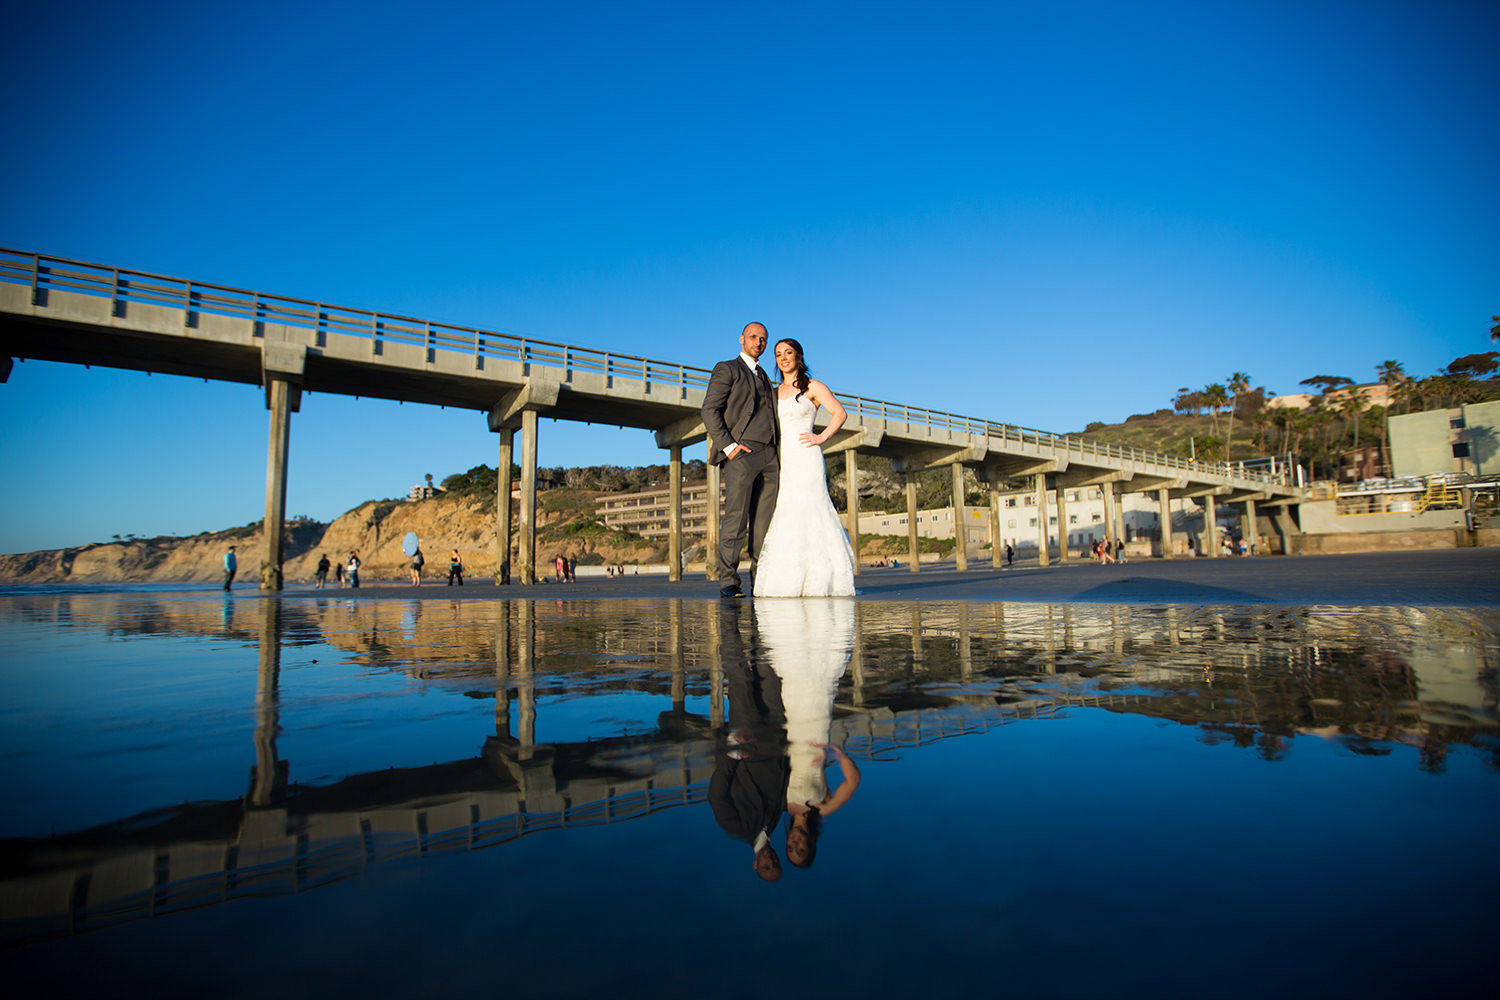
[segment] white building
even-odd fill
[[[1081,487],[1064,490],[1068,547],[1083,549],[1107,534],[1102,491],[1099,487]],[[1017,549],[1036,549],[1039,526],[1035,492],[1029,489],[1000,493],[1000,545],[1010,544]],[[1127,542],[1143,537],[1158,538],[1160,527],[1155,493],[1129,493],[1120,498]],[[965,508],[965,534],[969,553],[974,554],[989,546],[991,537],[991,511],[988,503]],[[861,534],[906,536],[909,530],[905,511],[861,513],[859,524]],[[954,508],[948,507],[917,511],[917,532],[919,537],[954,538]],[[1059,536],[1054,491],[1046,493],[1047,534],[1054,544]]]

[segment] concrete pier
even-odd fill
[[[669,561],[668,572],[670,581],[679,581],[682,577],[683,525],[682,462],[682,445],[675,445],[670,448],[669,469]]]
[[[1104,509],[1104,531],[1112,546],[1114,540],[1119,538],[1116,528],[1116,500],[1113,482],[1107,482],[1100,485]],[[1112,550],[1109,555],[1115,555]]]
[[[1002,568],[1004,546],[1001,539],[1001,496],[998,486],[991,483],[989,490],[990,497],[989,502],[990,531],[992,555],[992,568]]]
[[[1049,552],[1050,538],[1047,521],[1047,495],[1046,474],[1039,473],[1034,476],[1034,484],[1037,524],[1038,564],[1043,568],[1050,564]]]
[[[1068,528],[1066,498],[1066,490],[1059,484],[1055,490],[1055,505],[1057,513],[1058,527],[1057,535],[1060,549],[1059,558],[1059,564],[1068,564],[1071,560]]]
[[[1159,517],[1160,522],[1161,558],[1166,559],[1172,559],[1172,530],[1170,512],[1170,492],[1167,488],[1158,489]]]
[[[856,575],[860,572],[859,553],[860,549],[859,532],[859,505],[857,453],[854,449],[845,450],[846,510],[846,525],[852,549],[855,557],[854,566]]]
[[[521,412],[522,449],[519,532],[519,581],[526,586],[536,583],[536,491],[538,414],[530,409]]]
[[[718,580],[717,563],[717,554],[720,540],[721,510],[721,467],[712,463],[713,449],[712,441],[708,441],[707,448],[709,453],[706,467],[707,513],[705,544],[705,556],[706,578],[711,581]]]
[[[1209,558],[1218,558],[1221,554],[1218,540],[1216,498],[1212,495],[1204,496],[1205,518],[1205,523],[1201,548]]]
[[[914,573],[920,571],[920,552],[918,540],[917,513],[917,480],[915,474],[907,473],[905,477],[905,482],[909,552],[909,570]]]
[[[496,528],[496,546],[495,559],[497,584],[509,581],[510,569],[506,564],[511,561],[513,549],[511,531],[512,514],[511,509],[513,450],[514,430],[508,427],[500,429],[497,459]]]
[[[260,586],[262,590],[282,590],[283,535],[284,531],[292,386],[282,379],[270,379],[266,386],[270,415],[268,441],[266,484],[261,561]]]
[[[961,572],[968,570],[966,535],[966,516],[964,486],[964,466],[958,462],[951,464],[952,502],[954,513],[955,556],[957,569]]]

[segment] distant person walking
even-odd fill
[[[1014,555],[1014,550],[1012,544],[1006,542],[1005,549],[1005,560],[1007,568],[1013,567]]]
[[[335,567],[336,583],[341,590],[345,584],[345,571],[343,562],[339,562]]]
[[[568,571],[569,582],[576,582],[576,571],[577,559],[575,555],[569,558]]]
[[[229,546],[224,558],[224,567],[223,588],[226,592],[230,590],[237,571],[236,546]]]
[[[346,574],[350,587],[356,589],[359,587],[359,569],[361,565],[361,561],[356,552],[351,550],[347,563]]]
[[[320,557],[315,573],[316,587],[321,590],[325,587],[331,564],[325,553],[320,553]]]
[[[450,564],[447,581],[447,586],[452,586],[456,580],[459,586],[463,586],[463,567],[458,550],[455,548],[451,551],[450,560]]]
[[[1125,544],[1122,539],[1115,539],[1115,546],[1116,562],[1119,564],[1125,564],[1127,561],[1125,551]]]
[[[421,582],[421,572],[425,562],[424,556],[418,546],[411,558],[410,568],[411,582],[413,586],[420,586]]]

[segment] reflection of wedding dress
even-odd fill
[[[756,626],[774,670],[781,680],[781,695],[785,711],[790,769],[786,802],[820,804],[828,797],[824,749],[813,745],[829,743],[833,703],[853,647],[855,624],[853,601],[814,601],[778,600],[755,602]]]
[[[804,446],[797,436],[812,429],[817,404],[806,397],[793,397],[778,401],[781,440],[779,486],[775,510],[757,561],[753,592],[755,596],[802,597],[854,595],[854,556],[848,537],[828,496],[823,452],[816,446]]]

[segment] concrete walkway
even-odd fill
[[[1075,562],[1065,566],[973,570],[960,574],[949,564],[926,565],[917,575],[905,568],[865,570],[857,579],[859,600],[972,601],[1221,604],[1500,606],[1500,547],[1428,551],[1317,556],[1136,561],[1120,567]],[[697,575],[675,584],[660,576],[589,579],[570,585],[497,586],[479,579],[460,587],[445,587],[440,579],[419,588],[393,582],[369,582],[357,590],[287,588],[282,598],[494,600],[498,599],[717,598],[718,586]],[[235,598],[259,598],[261,591],[236,589]]]

